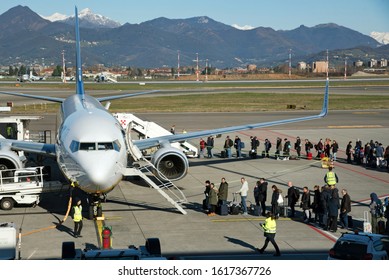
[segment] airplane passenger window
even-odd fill
[[[87,151],[96,150],[96,143],[80,143],[80,150],[85,150]]]
[[[106,142],[102,143],[99,143],[97,144],[98,148],[98,150],[113,150],[113,143],[111,142]]]

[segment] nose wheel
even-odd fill
[[[95,218],[102,217],[102,202],[105,202],[106,200],[106,195],[101,196],[91,196],[89,199],[89,205],[88,212],[89,218],[90,220],[94,220]]]

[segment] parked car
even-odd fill
[[[328,259],[335,260],[387,260],[389,252],[389,236],[377,234],[367,233],[351,232],[349,233],[343,233],[341,237],[337,240],[332,249],[330,249]]]

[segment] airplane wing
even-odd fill
[[[54,97],[46,96],[33,95],[20,93],[12,92],[0,92],[0,94],[11,95],[15,96],[31,98],[43,100],[55,102],[61,103],[66,99],[62,98],[58,98]]]
[[[312,120],[322,118],[326,116],[328,112],[329,86],[329,81],[327,78],[326,84],[322,110],[320,114],[316,115],[297,118],[281,120],[259,123],[241,125],[215,129],[181,134],[177,134],[158,137],[144,139],[138,140],[134,140],[134,144],[141,150],[157,146],[164,143],[169,142],[177,142],[195,138],[206,137],[212,135],[223,134],[233,132],[267,127],[279,125],[292,123]]]
[[[55,145],[53,144],[40,143],[27,141],[15,140],[6,139],[2,137],[0,137],[0,146],[4,144],[8,146],[9,145],[11,150],[17,151],[21,151],[34,153],[47,155],[50,156],[54,156],[56,155],[55,150]]]
[[[141,92],[135,93],[131,93],[119,95],[96,98],[99,102],[109,101],[112,100],[124,98],[132,97],[140,95],[148,94],[158,92],[158,90],[154,90],[152,91]]]

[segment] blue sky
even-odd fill
[[[276,30],[291,30],[303,24],[309,27],[324,23],[335,23],[355,30],[367,35],[372,31],[389,32],[389,0],[329,0],[325,1],[311,0],[201,0],[192,1],[172,0],[149,0],[145,1],[137,0],[36,0],[3,0],[0,6],[0,14],[17,5],[27,6],[40,15],[48,16],[56,12],[63,14],[70,15],[74,14],[74,6],[77,5],[79,10],[89,8],[95,13],[101,14],[121,23],[139,23],[159,17],[166,17],[172,19],[179,19],[200,16],[207,16],[217,21],[230,25],[236,24],[240,26],[265,27],[270,27]]]

